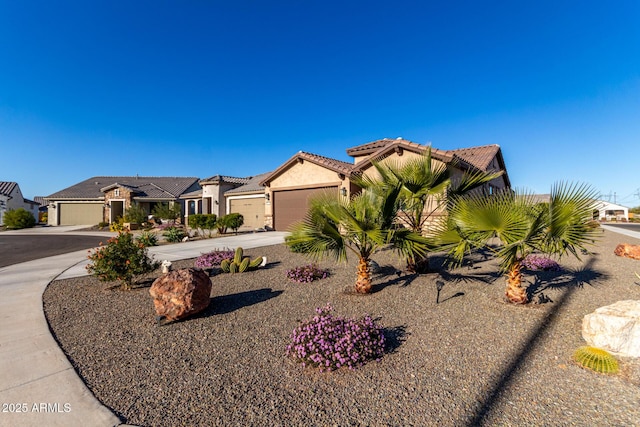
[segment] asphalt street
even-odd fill
[[[12,235],[8,233],[0,233],[0,268],[19,263],[77,251],[97,247],[100,242],[105,242],[109,237],[88,235],[87,236],[77,235]]]
[[[636,232],[640,232],[640,223],[617,223],[607,222],[606,224],[607,226],[614,227],[631,231]]]

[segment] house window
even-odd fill
[[[114,196],[118,197],[119,195],[120,197],[120,191],[119,189],[115,189],[114,192]]]

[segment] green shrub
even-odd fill
[[[18,229],[31,228],[35,226],[36,220],[34,216],[29,212],[23,208],[8,210],[4,215],[4,224],[7,229]]]
[[[144,229],[136,239],[137,242],[142,243],[145,247],[156,246],[158,245],[157,239],[157,235],[154,233]]]
[[[220,217],[216,222],[216,227],[220,235],[221,234],[225,234],[229,228],[233,230],[237,233],[238,228],[240,228],[244,223],[244,219],[242,215],[238,213],[233,213]]]
[[[98,228],[104,228],[109,227],[109,223],[107,222],[102,221],[97,224]]]
[[[193,214],[188,217],[188,225],[191,227],[196,229],[200,235],[204,235],[204,230],[207,230],[207,236],[211,237],[213,229],[216,229],[217,216],[214,214]]]
[[[158,267],[159,263],[154,261],[147,253],[147,249],[142,243],[134,241],[132,234],[126,231],[121,231],[117,236],[108,240],[106,245],[102,245],[91,253],[88,257],[91,262],[86,268],[89,273],[102,281],[120,281],[123,289],[130,289],[135,280],[138,276],[152,271]]]
[[[139,204],[135,203],[126,209],[124,217],[124,222],[130,223],[141,224],[146,223],[148,218],[148,214],[146,212]]]
[[[155,206],[152,212],[153,216],[161,219],[165,219],[170,221],[171,223],[175,223],[176,220],[181,217],[181,207],[179,203],[174,203],[171,205],[168,203],[162,203]]]
[[[183,229],[176,227],[167,227],[164,232],[163,235],[164,236],[166,241],[172,243],[180,242],[187,235]]]

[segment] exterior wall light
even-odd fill
[[[340,190],[340,193],[344,198],[347,194],[347,189],[344,187],[343,186]]]

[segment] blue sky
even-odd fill
[[[347,148],[381,138],[402,138],[444,149],[500,144],[513,186],[544,194],[559,180],[589,183],[607,199],[629,206],[640,206],[640,3],[636,1],[484,1],[313,2],[211,1],[0,1],[0,180],[18,182],[26,197],[45,196],[95,175],[211,176],[216,175],[248,176],[273,170],[300,150],[348,161]]]

